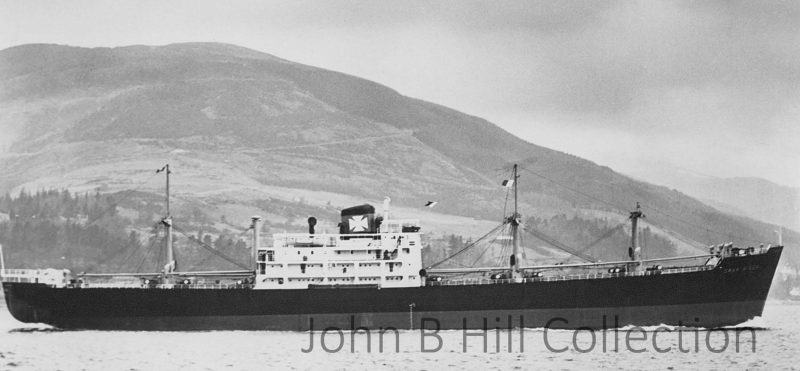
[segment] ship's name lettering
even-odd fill
[[[761,266],[757,264],[752,264],[748,265],[736,267],[725,268],[722,273],[727,273],[725,274],[732,273],[750,271],[756,271],[761,269]]]

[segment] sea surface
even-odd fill
[[[616,331],[582,331],[531,329],[492,329],[487,332],[454,330],[435,333],[417,331],[385,332],[380,350],[380,334],[376,331],[371,334],[333,331],[324,334],[325,348],[321,344],[322,333],[221,331],[207,332],[130,332],[108,331],[62,331],[43,325],[20,323],[11,317],[3,301],[0,305],[0,370],[322,370],[394,369],[399,370],[436,370],[459,369],[471,370],[586,369],[608,368],[621,369],[675,370],[800,369],[800,302],[769,301],[763,316],[738,327],[712,331],[668,327],[628,328]]]

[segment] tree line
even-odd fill
[[[32,193],[23,190],[14,198],[9,193],[0,199],[0,212],[7,217],[0,219],[0,242],[3,246],[8,268],[31,267],[75,267],[90,268],[118,249],[139,248],[141,244],[139,233],[135,231],[127,232],[125,228],[125,221],[117,215],[117,206],[113,198],[96,193],[73,194],[65,190],[49,190]]]
[[[50,190],[33,192],[23,191],[14,196],[7,194],[0,199],[0,243],[3,247],[7,268],[66,268],[74,271],[105,272],[123,271],[128,272],[157,272],[166,262],[166,243],[163,227],[151,218],[144,220],[142,215],[134,220],[121,216],[114,195],[103,195],[98,192],[72,193],[66,190]],[[175,231],[173,241],[176,253],[181,263],[181,270],[196,266],[200,269],[231,269],[233,265],[216,257],[200,245],[214,249],[243,264],[247,264],[251,254],[241,235],[234,236],[232,232],[223,231],[215,234],[202,232],[204,224],[200,224],[201,232],[185,236]],[[146,216],[153,216],[155,206],[147,204],[143,206]],[[132,201],[138,205],[144,201]]]

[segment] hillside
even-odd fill
[[[376,203],[390,195],[401,216],[412,217],[427,200],[439,200],[436,212],[422,214],[436,232],[473,235],[502,217],[505,190],[497,186],[511,163],[521,163],[521,204],[526,215],[548,218],[558,215],[611,216],[622,221],[637,201],[641,202],[651,225],[684,249],[728,240],[743,244],[774,241],[773,227],[749,219],[727,215],[677,191],[634,180],[592,162],[523,141],[487,121],[445,107],[404,96],[390,88],[360,78],[292,62],[252,50],[225,44],[190,43],[154,47],[82,48],[54,45],[24,45],[0,51],[0,98],[2,145],[0,192],[56,188],[109,193],[134,189],[159,195],[163,186],[153,171],[168,161],[175,170],[173,184],[178,208],[198,208],[215,219],[225,216],[229,227],[245,225],[249,216],[259,212],[282,226],[302,225],[302,218],[288,218],[286,208],[275,210],[263,199],[308,206],[322,213],[365,201]],[[798,241],[798,234],[788,230],[783,239],[788,243]],[[335,219],[322,225],[333,229]]]
[[[750,217],[765,222],[783,226],[797,230],[800,226],[800,189],[776,184],[765,179],[749,177],[721,178],[698,173],[672,165],[663,163],[655,165],[630,170],[630,174],[644,180],[677,189],[714,207],[721,211],[731,214]]]
[[[749,216],[756,219],[794,229],[800,228],[800,190],[790,187],[778,185],[763,179],[761,178],[737,178],[709,179],[684,186],[687,193],[699,199],[709,200],[730,205],[735,209],[732,213],[744,216]]]

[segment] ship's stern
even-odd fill
[[[38,286],[42,284],[37,284],[13,282],[3,282],[3,288],[6,304],[8,310],[14,318],[21,322],[30,323],[47,323],[50,316],[47,310],[38,309],[24,299],[25,295],[21,291],[35,289],[31,286]]]
[[[53,316],[51,310],[41,305],[36,305],[37,299],[41,299],[57,287],[65,287],[70,279],[70,271],[63,269],[12,269],[2,271],[2,286],[7,308],[13,317],[21,322],[32,323],[50,323]]]

